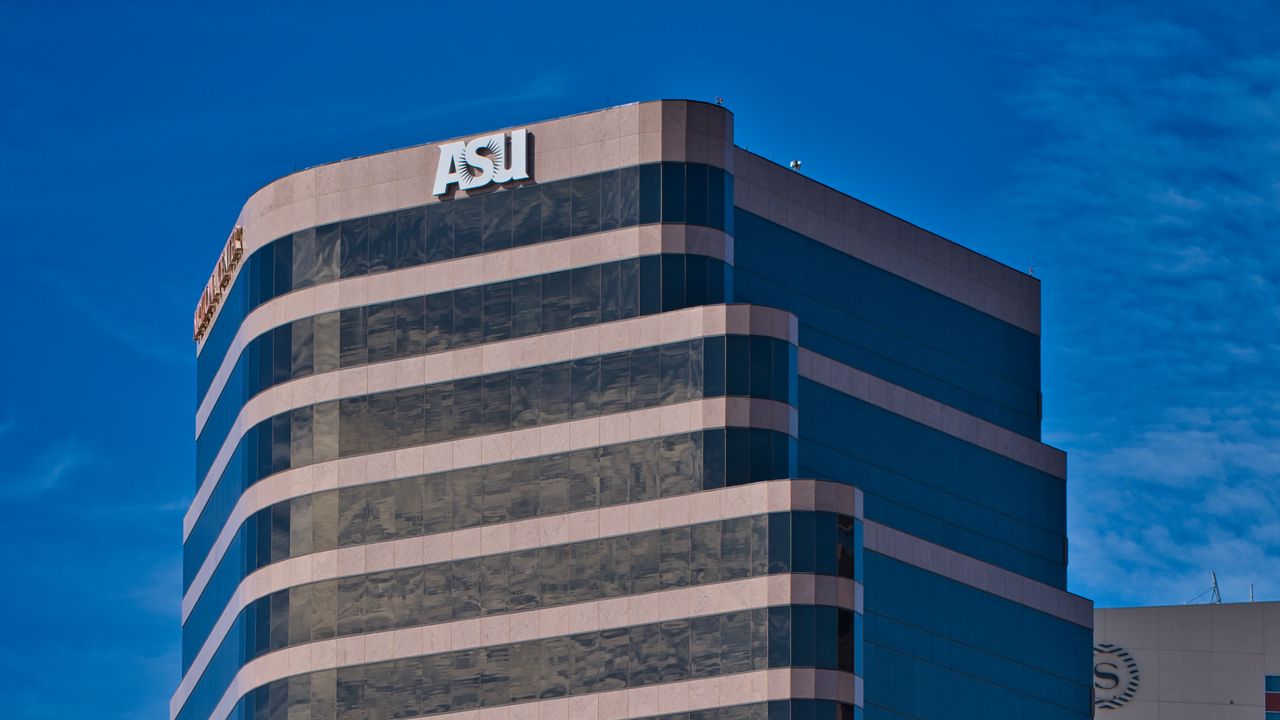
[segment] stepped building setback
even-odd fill
[[[219,255],[193,324],[197,344],[196,489],[183,529],[182,678],[171,702],[171,720],[629,720],[1086,719],[1091,713],[1093,605],[1066,591],[1066,455],[1040,442],[1040,288],[1036,280],[735,146],[732,114],[720,105],[657,100],[441,141],[303,170],[271,183],[250,197]]]

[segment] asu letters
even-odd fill
[[[440,145],[440,153],[433,194],[438,196],[447,193],[451,185],[457,184],[460,189],[471,190],[493,183],[500,184],[528,178],[527,157],[528,133],[526,129],[511,131],[509,145],[507,136],[502,133],[483,136],[467,141],[458,141]]]

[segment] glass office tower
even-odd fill
[[[184,521],[183,677],[170,705],[172,719],[374,720],[433,716],[473,720],[786,720],[1022,716],[1077,719],[1089,714],[1091,604],[1065,592],[1065,456],[1039,442],[1038,288],[1035,281],[735,147],[728,111],[694,101],[657,101],[572,116],[480,138],[487,161],[463,153],[467,141],[419,146],[305,170],[272,183],[248,199],[197,317],[196,497]],[[528,137],[528,178],[483,184],[484,163],[503,166]],[[464,175],[438,195],[437,174]]]

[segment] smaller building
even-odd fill
[[[1096,717],[1103,720],[1280,720],[1280,602],[1095,609],[1094,685]]]

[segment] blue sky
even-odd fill
[[[1181,603],[1201,592],[1216,569],[1228,600],[1280,597],[1280,287],[1280,5],[1263,2],[907,2],[729,5],[638,3],[563,5],[386,4],[354,15],[311,4],[288,7],[75,4],[0,4],[0,211],[5,231],[4,352],[0,354],[0,564],[7,576],[0,614],[11,619],[0,647],[0,680],[10,718],[87,714],[110,719],[161,718],[178,674],[180,516],[192,493],[193,350],[189,337],[191,309],[240,206],[253,189],[298,167],[641,99],[724,97],[736,116],[737,143],[774,160],[803,159],[805,173],[1043,279],[1046,440],[1070,452],[1071,588],[1104,604]]]

